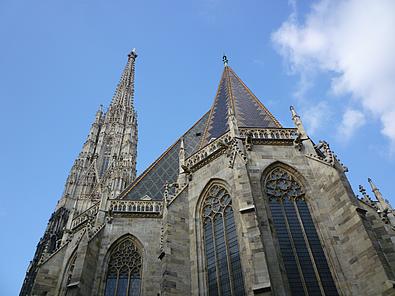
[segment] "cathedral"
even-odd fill
[[[136,54],[134,49],[130,54],[113,98],[107,110],[99,109],[83,146],[69,173],[62,196],[59,200],[27,270],[20,295],[103,295],[107,296],[124,295],[134,296],[183,295],[231,296],[255,295],[395,295],[395,212],[371,179],[372,198],[360,187],[361,196],[355,195],[345,174],[347,170],[325,141],[314,142],[306,133],[301,118],[292,106],[289,113],[296,127],[284,128],[228,64],[227,57],[223,57],[224,67],[212,106],[141,174],[136,176],[138,128],[134,102],[134,85]]]

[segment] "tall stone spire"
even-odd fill
[[[136,175],[137,131],[137,116],[133,106],[134,96],[134,89],[135,61],[138,54],[133,49],[128,56],[128,60],[107,113],[100,105],[85,142],[71,169],[65,185],[64,192],[57,205],[55,210],[50,219],[46,230],[38,245],[33,259],[28,269],[20,295],[28,295],[32,288],[40,262],[51,255],[61,246],[70,240],[73,219],[82,213],[99,204],[100,209],[104,209],[108,199],[116,197],[127,185],[135,179]]]
[[[129,107],[130,109],[133,105],[134,95],[134,86],[135,66],[135,62],[137,55],[135,48],[128,55],[128,61],[126,65],[122,75],[119,83],[116,89],[110,108],[116,106],[121,106],[125,108]]]
[[[71,216],[80,213],[93,204],[91,203],[97,202],[102,188],[111,188],[114,196],[118,193],[130,182],[135,178],[136,172],[137,128],[137,120],[133,105],[134,93],[134,80],[135,62],[137,55],[136,51],[132,50],[128,56],[128,60],[117,87],[109,108],[107,112],[104,112],[102,104],[98,109],[87,138],[78,157],[75,161],[66,182],[64,193],[57,206],[57,209],[64,207],[72,211]]]
[[[135,179],[136,175],[137,139],[137,115],[133,107],[134,97],[134,84],[135,62],[137,54],[134,48],[128,56],[128,60],[116,90],[110,106],[105,116],[103,126],[98,141],[98,158],[97,165],[100,181],[106,184],[106,188],[110,190],[112,198],[122,191],[126,185]]]

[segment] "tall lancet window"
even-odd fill
[[[140,253],[134,242],[130,237],[126,237],[115,245],[111,252],[106,279],[105,296],[137,296],[141,295],[141,280],[142,258]]]
[[[284,265],[292,295],[338,295],[325,255],[307,204],[306,205],[304,190],[297,180],[288,172],[281,168],[275,168],[267,175],[265,186],[266,192],[269,202],[272,219],[276,236],[279,244],[282,261]]]
[[[207,273],[207,279],[208,293],[210,296],[219,295],[223,296],[232,295],[237,296],[244,295],[244,285],[240,259],[239,250],[232,206],[232,200],[229,194],[225,188],[215,184],[210,187],[204,200],[202,213],[203,218],[204,245]]]
[[[104,152],[103,159],[100,171],[100,176],[102,176],[106,171],[108,167],[111,158],[112,140],[110,136],[105,142],[104,147],[103,146]]]

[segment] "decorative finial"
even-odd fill
[[[132,50],[128,55],[129,58],[134,57],[132,58],[136,58],[138,56],[135,48],[132,49]]]
[[[297,114],[295,109],[294,106],[292,106],[291,104],[290,109],[292,116],[292,118],[297,117],[298,117],[298,114]]]
[[[222,59],[225,67],[228,65],[228,60],[226,55],[224,54]]]

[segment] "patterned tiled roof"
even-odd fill
[[[229,66],[225,66],[219,85],[215,99],[210,111],[204,115],[181,137],[171,146],[152,164],[132,183],[121,194],[119,198],[124,199],[130,199],[134,200],[143,198],[147,195],[154,200],[159,200],[163,198],[164,185],[166,181],[170,183],[177,181],[179,166],[179,150],[182,138],[184,142],[185,156],[188,157],[205,145],[213,138],[218,138],[229,130],[227,118],[230,107],[236,117],[237,123],[239,127],[254,127],[281,128],[280,124],[255,96]]]
[[[166,181],[170,183],[176,181],[178,175],[179,163],[179,150],[182,137],[184,141],[185,156],[187,157],[197,151],[205,126],[208,116],[208,112],[200,119],[180,138],[171,146],[132,183],[121,193],[120,198],[123,199],[128,199],[137,200],[147,195],[153,199],[158,200],[162,199],[164,189],[163,187]]]
[[[229,107],[231,108],[236,117],[238,127],[265,127],[269,128],[276,127],[280,128],[282,126],[267,109],[263,105],[243,82],[228,65],[224,69],[213,105],[210,112],[210,116],[201,145],[202,147],[206,144],[213,138],[217,138],[229,130],[227,119]]]

